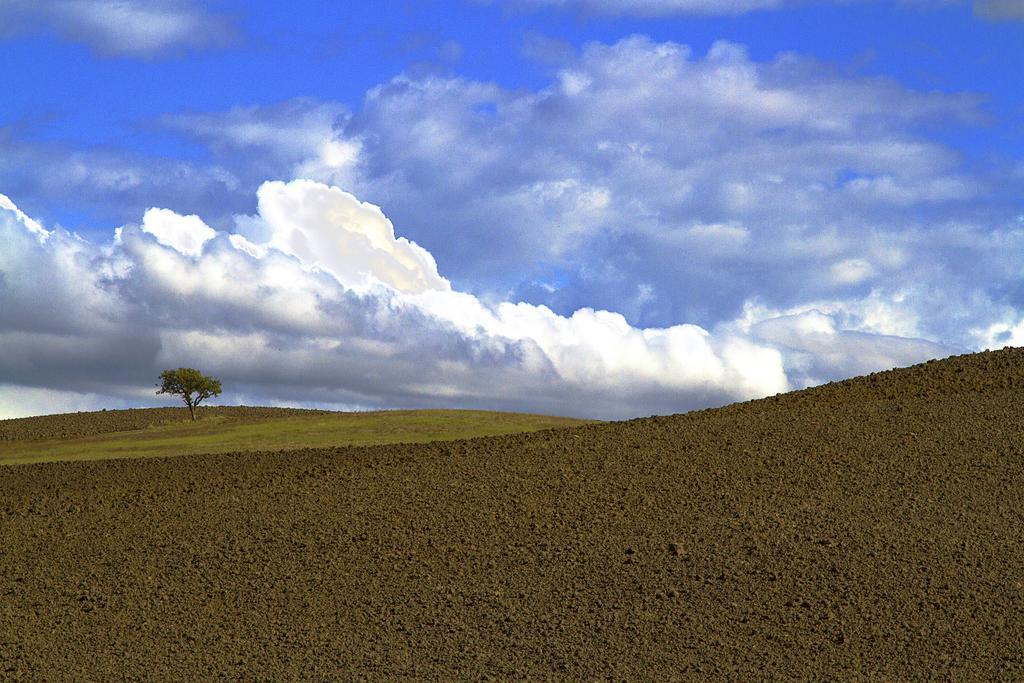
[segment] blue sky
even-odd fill
[[[367,90],[402,73],[436,73],[495,83],[507,89],[541,89],[548,83],[562,56],[592,41],[612,43],[634,33],[687,45],[701,55],[718,39],[744,44],[753,60],[768,60],[785,51],[815,58],[844,74],[892,77],[909,88],[950,93],[976,93],[984,97],[985,124],[966,129],[929,130],[929,135],[948,142],[968,159],[1019,158],[1024,150],[1024,95],[1017,73],[1024,60],[1021,22],[978,19],[969,3],[916,2],[808,3],[791,9],[753,11],[737,16],[711,16],[679,12],[652,17],[564,8],[539,9],[455,0],[448,2],[328,3],[207,3],[213,12],[187,3],[164,3],[165,8],[195,15],[196,22],[216,21],[223,36],[210,38],[210,45],[160,43],[143,51],[119,52],[117,31],[88,33],[73,40],[62,39],[59,25],[41,18],[23,19],[26,27],[3,43],[5,96],[0,105],[0,123],[8,136],[32,142],[188,160],[208,159],[208,151],[158,124],[167,113],[224,111],[238,105],[270,105],[294,98],[311,97],[358,109]],[[103,221],[136,219],[139,207],[97,199],[87,205],[68,198],[56,205],[47,200],[30,205],[40,216],[78,230],[107,229]],[[18,173],[8,172],[4,180],[16,183]]]
[[[0,2],[0,194],[0,335],[8,352],[0,364],[0,417],[70,408],[149,404],[150,376],[169,364],[194,364],[224,376],[228,401],[367,407],[450,405],[621,417],[719,404],[954,353],[1024,342],[1024,88],[1024,4],[1015,1],[555,0],[340,3],[190,2],[186,0]],[[234,292],[224,282],[244,278]]]

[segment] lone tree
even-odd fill
[[[172,394],[181,396],[189,409],[192,421],[196,420],[195,408],[202,401],[211,397],[221,395],[221,381],[215,378],[205,376],[197,370],[191,368],[167,369],[160,374],[161,384],[157,394]]]

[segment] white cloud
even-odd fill
[[[160,122],[167,128],[201,140],[223,155],[248,152],[248,172],[261,183],[267,177],[284,172],[295,178],[313,178],[349,187],[360,159],[361,141],[341,136],[341,129],[350,115],[348,108],[336,103],[323,103],[307,98],[299,98],[276,105],[261,107],[235,107],[226,112],[213,114],[193,113],[161,116]],[[252,156],[252,150],[259,150],[259,158]]]
[[[773,308],[752,300],[744,304],[742,314],[726,324],[734,325],[745,334],[752,335],[757,325],[764,321],[782,319],[818,323],[817,329],[803,326],[801,330],[821,332],[843,330],[857,331],[885,337],[919,338],[923,336],[916,311],[917,297],[907,292],[888,293],[877,289],[872,291],[866,296],[855,300],[841,301],[809,301],[784,309]]]
[[[924,203],[935,203],[970,199],[980,194],[980,188],[977,183],[959,177],[937,177],[899,182],[889,175],[879,177],[860,177],[852,179],[845,184],[844,189],[856,198],[879,204],[888,204],[904,207]]]
[[[549,281],[546,271],[566,272],[573,286],[531,289],[527,295],[566,314],[587,305],[628,312],[630,320],[665,326],[689,318],[710,325],[737,314],[744,301],[758,295],[783,308],[803,299],[848,300],[922,266],[919,260],[936,256],[925,235],[969,201],[977,205],[987,192],[984,181],[965,175],[956,152],[917,133],[923,122],[965,126],[980,119],[976,96],[915,92],[887,79],[846,77],[817,62],[786,53],[766,62],[753,60],[741,46],[719,41],[702,57],[683,45],[634,36],[610,45],[593,43],[563,67],[550,85],[536,92],[509,92],[491,84],[448,78],[398,78],[370,91],[362,107],[331,128],[330,139],[358,141],[358,157],[343,180],[324,176],[386,207],[412,239],[429,245],[451,281],[498,293],[528,289],[524,281]],[[641,304],[625,300],[643,284],[656,293]]]
[[[10,212],[14,215],[15,219],[22,223],[24,227],[44,240],[49,236],[49,232],[44,229],[38,222],[28,216],[17,207],[10,198],[0,193],[0,209],[6,210]]]
[[[187,256],[198,257],[202,252],[203,245],[215,236],[216,232],[208,226],[196,215],[184,216],[179,215],[167,209],[151,208],[144,215],[142,226],[143,231],[153,235],[159,243],[173,248]]]
[[[832,265],[830,270],[833,278],[838,284],[855,284],[863,282],[869,278],[874,274],[874,270],[871,264],[867,261],[863,259],[847,259]]]
[[[1003,320],[991,323],[971,330],[971,335],[977,340],[977,344],[980,348],[991,349],[998,349],[1007,346],[1024,347],[1024,317],[1015,311],[1009,311]]]
[[[378,206],[361,202],[352,195],[337,188],[310,181],[297,180],[290,183],[267,182],[258,191],[260,216],[267,229],[260,231],[270,236],[267,246],[297,257],[305,264],[322,268],[333,274],[338,281],[349,288],[362,289],[379,282],[401,292],[417,292],[434,289],[447,290],[451,285],[438,274],[436,262],[430,253],[403,237],[396,237],[393,226]]]
[[[833,379],[862,375],[882,369],[907,366],[928,359],[949,356],[953,349],[924,339],[872,333],[841,328],[841,315],[807,307],[799,312],[781,315],[775,314],[759,320],[751,320],[752,307],[747,307],[745,320],[740,325],[756,343],[767,344],[779,349],[785,359],[785,369],[792,382],[798,386],[814,385]]]
[[[1010,255],[1024,246],[1013,208],[998,196],[993,179],[1004,174],[970,171],[957,151],[928,135],[938,129],[983,124],[982,99],[970,93],[916,92],[891,79],[844,75],[827,65],[788,52],[767,60],[754,60],[742,46],[720,41],[702,55],[681,44],[634,36],[612,44],[593,43],[559,59],[559,70],[548,85],[535,91],[507,90],[496,84],[432,75],[416,78],[404,75],[371,89],[356,110],[308,100],[168,119],[167,123],[209,144],[225,168],[255,168],[246,180],[254,190],[263,177],[306,177],[334,184],[386,209],[407,238],[428,247],[451,286],[489,302],[524,300],[547,307],[567,320],[581,308],[618,310],[634,328],[668,328],[690,321],[710,331],[739,318],[750,301],[787,315],[812,303],[841,323],[839,330],[926,338],[954,348],[971,348],[977,340],[968,332],[1024,305],[1013,284],[1020,276]],[[238,228],[255,246],[270,241],[266,225],[242,221]]]
[[[235,107],[225,112],[216,114],[188,113],[162,116],[160,120],[166,127],[193,135],[207,142],[220,151],[243,148],[258,148],[289,164],[304,160],[334,137],[335,127],[349,115],[348,109],[340,104],[322,103],[308,98],[299,98],[278,105],[265,107]]]
[[[701,252],[709,255],[726,254],[734,254],[748,243],[750,239],[750,231],[741,225],[733,223],[699,223],[685,229],[680,239],[681,246],[690,246],[698,248]]]
[[[149,214],[142,227],[124,226],[113,243],[96,247],[57,229],[44,241],[12,207],[0,208],[0,341],[4,346],[0,374],[7,386],[2,401],[7,414],[26,412],[15,401],[21,387],[34,388],[35,396],[59,395],[90,403],[89,393],[120,404],[135,399],[162,366],[189,363],[214,373],[241,394],[279,401],[366,406],[452,405],[509,408],[609,417],[673,411],[776,393],[794,386],[786,368],[807,366],[818,371],[827,358],[858,369],[917,357],[922,342],[865,335],[850,337],[837,327],[758,320],[710,331],[689,324],[637,329],[616,313],[585,308],[563,317],[543,306],[505,302],[487,304],[471,294],[452,290],[437,272],[428,252],[398,237],[382,212],[335,188],[308,181],[266,183],[259,193],[259,215],[248,219],[269,226],[263,238],[214,233],[196,217],[176,216],[167,210]],[[344,257],[360,239],[368,242],[359,260]],[[162,226],[166,247],[153,232],[154,215]],[[313,248],[290,248],[304,241]]]
[[[224,44],[232,39],[235,32],[226,18],[203,10],[202,6],[186,0],[52,0],[41,2],[32,0],[5,0],[0,6],[0,19],[5,25],[0,31],[0,36],[44,29],[52,30],[65,39],[86,44],[99,54],[111,56],[153,57],[176,48],[193,48]]]

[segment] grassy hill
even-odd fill
[[[426,410],[347,413],[276,408],[216,407],[200,409],[200,420],[191,423],[186,409],[171,408],[126,410],[68,414],[0,421],[0,464],[221,453],[237,451],[271,451],[339,446],[357,446],[405,442],[416,443],[524,432],[582,424],[583,420],[539,415],[461,410]]]
[[[16,680],[194,679],[329,680],[379,679],[676,680],[1024,680],[1024,351],[1012,349],[954,358],[715,410],[461,441],[27,465],[0,469],[0,674]]]

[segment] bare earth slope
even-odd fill
[[[956,358],[713,411],[459,442],[294,452],[12,466],[0,470],[0,678],[34,680],[247,678],[327,680],[421,678],[764,678],[1021,680],[1024,676],[1024,351],[1007,350]]]

